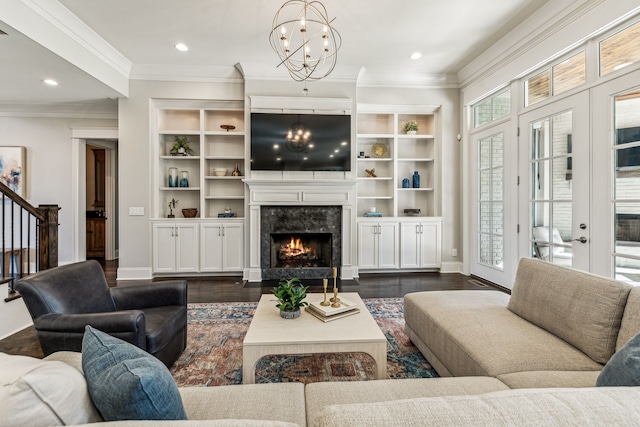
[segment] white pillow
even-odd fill
[[[79,424],[98,422],[102,420],[98,412],[91,401],[84,376],[75,368],[62,362],[54,361],[44,361],[40,359],[24,356],[10,355],[0,352],[0,423],[4,426],[28,426],[32,427]]]

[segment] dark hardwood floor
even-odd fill
[[[420,273],[392,274],[364,274],[356,281],[337,281],[340,292],[358,292],[362,298],[386,298],[401,297],[410,292],[442,290],[495,290],[496,288],[471,277],[458,274]],[[244,283],[239,277],[188,277],[188,303],[230,302],[257,302],[263,293],[269,293],[276,282]],[[43,354],[35,330],[32,326],[0,341],[0,352],[11,354],[25,355],[42,358]],[[103,266],[109,286],[133,286],[151,281],[116,281],[118,261],[109,261],[99,260]],[[310,286],[309,292],[322,292],[322,284],[320,280],[311,281],[305,280],[304,284]],[[154,279],[154,281],[168,280],[170,279]]]

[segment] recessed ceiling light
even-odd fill
[[[175,48],[180,51],[185,52],[189,49],[187,45],[183,43],[177,43],[176,45],[175,43]]]
[[[415,60],[420,59],[422,56],[423,55],[419,52],[415,52],[410,55],[410,59]]]
[[[58,82],[56,80],[47,78],[42,80],[43,82],[44,83],[51,86],[57,86],[58,84]]]

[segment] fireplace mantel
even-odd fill
[[[356,262],[357,256],[355,244],[356,238],[356,201],[356,180],[287,180],[247,179],[243,180],[249,188],[249,206],[247,222],[249,236],[249,264],[244,273],[244,279],[250,281],[262,281],[260,247],[260,218],[261,206],[289,205],[294,206],[342,206],[342,258],[340,270],[342,279],[352,279],[357,276],[357,269]]]

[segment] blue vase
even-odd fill
[[[410,182],[408,178],[404,178],[402,182],[402,188],[410,188]]]
[[[420,188],[420,176],[418,172],[419,171],[414,171],[414,173],[412,177],[413,188]]]
[[[169,169],[168,182],[168,186],[171,187],[178,187],[178,173],[177,168],[172,167],[170,168]]]

